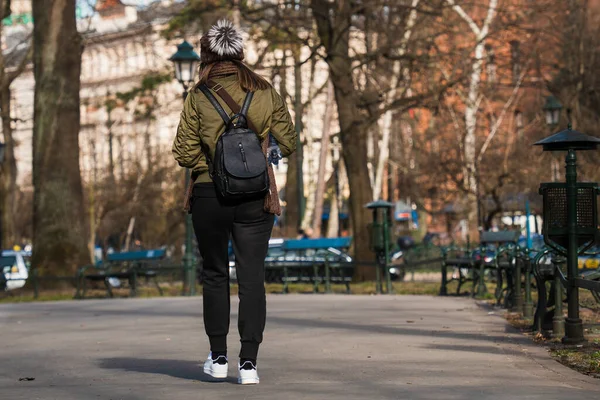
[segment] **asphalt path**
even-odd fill
[[[535,399],[591,399],[600,397],[600,381],[571,371],[550,358],[546,351],[507,326],[502,317],[466,298],[414,296],[276,295],[268,296],[267,328],[259,356],[260,386],[237,386],[235,362],[239,347],[237,332],[237,299],[232,298],[232,320],[229,341],[231,377],[220,383],[203,374],[200,366],[209,351],[203,329],[201,297],[179,298],[95,300],[0,305],[0,400],[54,399],[59,400],[110,399],[114,400],[245,399]]]

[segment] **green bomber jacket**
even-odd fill
[[[181,167],[192,169],[196,183],[211,182],[209,174],[207,161],[203,149],[207,149],[213,159],[217,142],[220,135],[224,133],[225,125],[222,119],[206,97],[199,89],[193,89],[188,93],[181,116],[172,148],[172,152],[175,159]],[[247,117],[252,121],[258,130],[257,134],[264,140],[270,132],[278,142],[283,156],[288,156],[296,150],[297,135],[285,102],[272,86],[270,89],[255,92]],[[234,100],[241,105],[246,95],[238,83],[237,73],[212,79],[217,83],[221,84]],[[217,94],[213,92],[215,97],[229,115],[233,115],[232,111]]]

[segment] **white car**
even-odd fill
[[[29,276],[28,263],[29,256],[26,252],[12,251],[2,251],[0,258],[0,269],[1,273],[0,278],[0,290],[7,291],[22,288],[25,284]]]

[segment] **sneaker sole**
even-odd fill
[[[217,373],[213,370],[209,368],[204,368],[204,373],[211,376],[211,377],[219,379],[223,379],[227,378],[227,372]]]
[[[238,378],[238,384],[245,385],[254,385],[259,384],[259,379],[257,378],[245,378],[247,379]]]

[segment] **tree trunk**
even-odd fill
[[[15,223],[14,218],[16,214],[16,197],[18,193],[17,182],[17,168],[15,155],[14,151],[15,147],[11,123],[11,91],[8,85],[2,85],[0,92],[0,104],[4,145],[4,158],[1,169],[2,177],[1,205],[2,209],[0,217],[1,233],[1,248],[10,248],[16,244],[15,229]]]
[[[323,206],[326,187],[325,175],[329,151],[330,134],[331,130],[331,125],[333,114],[333,104],[334,96],[332,83],[329,82],[328,86],[325,113],[323,123],[323,131],[321,140],[321,144],[317,177],[317,183],[315,193],[315,203],[313,221],[313,237],[320,237],[321,233]],[[333,210],[333,202],[329,209]],[[331,210],[330,212],[330,222],[331,220]]]
[[[367,225],[371,222],[371,215],[364,206],[372,200],[372,190],[369,178],[365,171],[367,163],[366,144],[367,130],[359,127],[354,120],[356,113],[356,108],[344,104],[344,91],[336,89],[336,94],[340,125],[341,126],[342,152],[350,189],[350,196],[349,200],[355,261],[372,262],[375,256],[369,247],[370,239]],[[361,281],[375,279],[375,269],[369,266],[358,266],[355,270],[355,279]]]
[[[471,68],[468,91],[466,100],[464,116],[466,132],[463,143],[464,153],[464,185],[467,190],[466,202],[468,229],[471,241],[478,240],[478,190],[476,154],[476,137],[478,113],[480,105],[480,91],[485,43],[498,6],[498,0],[490,0],[487,9],[487,14],[480,28],[476,23],[474,19],[465,12],[460,5],[456,4],[455,0],[445,0],[453,9],[467,24],[475,37],[474,53]]]
[[[0,249],[5,248],[9,248],[16,244],[15,219],[16,211],[16,200],[18,193],[17,185],[16,181],[17,177],[17,168],[14,150],[15,147],[11,122],[12,117],[11,112],[11,93],[10,86],[12,82],[20,72],[15,72],[7,75],[4,54],[0,54],[0,117],[2,120],[2,128],[4,143],[4,159],[0,167],[1,180],[0,185]],[[0,18],[3,19],[9,17],[11,13],[11,2],[8,0],[0,0]],[[3,27],[0,25],[0,42],[3,42]],[[23,66],[18,66],[18,70],[22,70]]]
[[[109,177],[111,184],[115,184],[115,175],[114,152],[114,140],[113,127],[114,123],[111,118],[112,111],[112,107],[107,106],[107,119],[106,126],[108,130],[108,147],[109,155],[108,153],[109,159]]]
[[[32,2],[34,25],[34,70],[35,82],[33,147],[34,225],[32,265],[43,274],[72,275],[78,267],[89,261],[84,220],[83,192],[80,172],[78,135],[80,128],[80,81],[82,40],[77,30],[75,15],[75,0],[47,0]]]
[[[374,255],[369,248],[369,241],[368,225],[371,221],[370,213],[364,206],[372,200],[372,189],[368,173],[366,168],[368,164],[367,151],[367,143],[368,127],[363,122],[366,118],[359,106],[360,100],[354,86],[352,61],[349,52],[350,30],[352,15],[351,5],[348,1],[332,3],[326,0],[312,0],[313,11],[321,41],[325,47],[328,55],[326,59],[330,69],[330,78],[333,85],[338,112],[342,147],[342,153],[347,173],[350,190],[350,211],[353,234],[353,243],[355,260],[359,263],[355,269],[355,280],[361,281],[375,279],[375,268],[360,264],[360,262],[373,262]]]
[[[121,183],[125,182],[125,156],[124,152],[125,152],[123,144],[123,135],[118,135],[117,137],[117,141],[119,148],[118,158],[119,168],[119,175],[120,181]],[[130,125],[130,128],[134,127],[134,125]]]
[[[338,194],[334,187],[332,191],[330,203],[330,209],[328,222],[327,227],[326,237],[330,238],[334,238],[339,236],[339,203]]]
[[[293,153],[287,160],[287,169],[285,189],[285,224],[282,230],[283,237],[296,237],[299,224],[298,201],[298,187],[296,183],[297,177],[297,153]],[[285,55],[279,70],[280,82],[279,92],[282,98],[287,102],[288,97],[287,84],[287,76],[286,59]]]
[[[294,50],[293,58],[294,62],[294,110],[295,128],[297,135],[296,164],[296,184],[297,186],[298,228],[302,228],[302,224],[304,219],[305,204],[303,173],[304,158],[303,153],[303,142],[301,138],[301,135],[303,131],[303,118],[304,107],[302,99],[302,78],[300,60],[300,47]]]

